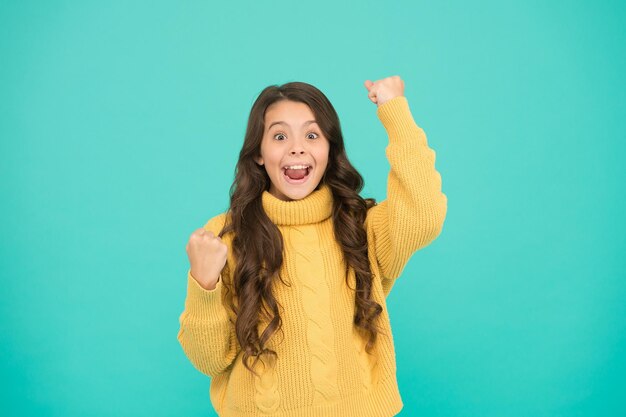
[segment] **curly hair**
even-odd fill
[[[233,287],[238,306],[231,301],[230,306],[237,316],[235,324],[236,335],[243,352],[242,360],[247,369],[255,373],[249,365],[251,357],[258,359],[263,354],[278,354],[265,346],[272,335],[282,327],[278,304],[272,292],[273,279],[276,275],[286,285],[279,273],[283,260],[283,239],[280,231],[267,215],[262,206],[262,194],[272,185],[265,169],[254,161],[259,154],[265,125],[265,112],[270,105],[281,100],[289,100],[307,104],[313,113],[320,128],[330,144],[327,168],[318,186],[326,183],[332,191],[333,205],[334,235],[342,250],[346,263],[346,282],[348,286],[348,270],[353,267],[355,274],[355,312],[353,323],[367,339],[366,350],[370,354],[381,328],[377,320],[383,307],[372,299],[372,281],[374,277],[369,266],[367,236],[364,226],[367,210],[378,203],[372,198],[363,199],[359,194],[363,187],[363,178],[347,159],[339,119],[334,108],[326,96],[316,87],[304,82],[290,82],[282,85],[271,85],[262,90],[251,108],[243,144],[235,170],[235,178],[230,190],[230,205],[227,212],[227,221],[218,236],[233,232],[232,248],[236,261],[234,274],[223,274],[232,277],[233,282],[224,282],[227,292],[229,285]],[[261,315],[270,322],[260,336],[258,327]]]

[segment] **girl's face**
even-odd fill
[[[254,159],[259,165],[263,165],[271,181],[270,193],[281,200],[288,201],[301,199],[307,196],[316,189],[327,167],[329,152],[329,142],[320,129],[311,110],[307,104],[288,100],[282,100],[269,106],[266,111],[264,120],[265,126],[259,156]]]

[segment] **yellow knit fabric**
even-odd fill
[[[364,350],[366,341],[355,329],[353,322],[355,307],[354,296],[355,280],[354,271],[350,269],[348,275],[350,286],[346,285],[344,261],[340,247],[333,237],[332,192],[324,183],[304,199],[286,202],[278,199],[266,191],[261,197],[264,210],[281,231],[286,246],[281,275],[291,286],[286,286],[278,280],[273,290],[280,307],[282,330],[273,335],[267,347],[277,352],[278,360],[267,357],[256,365],[261,377],[254,376],[242,365],[242,353],[234,331],[235,315],[228,307],[222,278],[212,291],[202,288],[188,270],[185,308],[180,317],[179,342],[194,367],[211,378],[210,400],[217,413],[224,417],[274,416],[279,417],[380,417],[397,415],[403,406],[396,378],[395,350],[386,303],[386,297],[413,253],[431,243],[441,232],[447,210],[447,196],[441,192],[441,177],[435,168],[435,153],[428,145],[424,131],[414,122],[406,97],[399,96],[378,107],[377,114],[389,136],[386,154],[391,169],[388,175],[387,198],[368,210],[365,226],[368,240],[370,266],[374,276],[372,292],[374,298],[383,308],[381,318],[386,331],[379,335],[372,356]],[[210,218],[204,227],[217,235],[224,224],[226,213]],[[234,258],[230,249],[227,262],[232,272],[235,268]],[[233,240],[227,234],[222,239],[230,248]],[[268,322],[262,320],[258,331],[263,332]]]

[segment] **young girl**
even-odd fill
[[[428,145],[424,131],[415,123],[404,95],[404,83],[397,75],[364,84],[390,139],[385,151],[391,167],[388,177],[387,199],[379,203],[358,196],[364,184],[361,176],[348,160],[337,114],[326,96],[310,84],[295,82],[265,88],[252,106],[231,192],[229,210],[214,217],[190,236],[186,249],[190,261],[185,308],[180,317],[179,342],[193,366],[211,378],[210,399],[219,416],[248,417],[257,416],[376,417],[397,415],[403,406],[397,383],[394,343],[385,299],[413,253],[431,243],[441,233],[447,209],[447,196],[441,192],[441,178],[435,167],[435,153]]]

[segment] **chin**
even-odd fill
[[[314,190],[315,189],[309,190],[309,188],[301,188],[303,189],[295,190],[289,190],[289,192],[283,192],[284,195],[291,200],[299,200],[304,198],[311,194]]]
[[[284,196],[289,200],[286,201],[296,200],[300,200],[306,197],[318,189],[321,184],[321,180],[317,179],[310,178],[306,183],[295,185],[287,183],[286,184],[282,183],[280,188],[275,188],[276,193],[272,193],[276,196],[276,194],[280,194]]]

